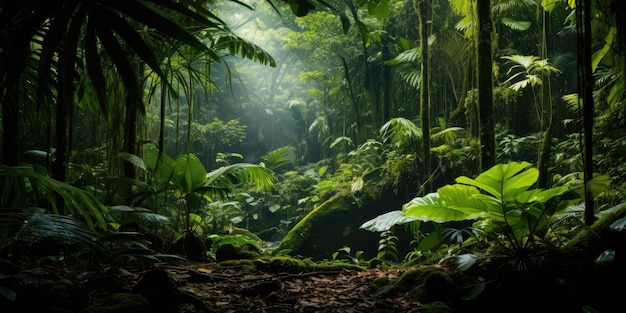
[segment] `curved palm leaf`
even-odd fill
[[[107,229],[108,215],[108,208],[97,199],[92,193],[60,181],[55,180],[44,174],[36,170],[31,166],[22,166],[12,167],[4,165],[0,165],[0,175],[3,179],[19,177],[24,179],[12,186],[3,186],[3,193],[6,193],[7,188],[11,191],[18,190],[22,190],[32,195],[31,202],[47,201],[51,209],[51,213],[58,214],[63,213],[70,216],[79,217],[86,222],[89,227],[95,230],[96,228]],[[56,199],[59,197],[65,201],[64,212],[60,212]],[[29,190],[24,186],[19,186],[20,183],[24,184],[28,183]],[[24,198],[20,200],[28,200]]]
[[[24,209],[0,210],[0,229],[3,235],[0,241],[0,248],[4,248],[20,242],[33,243],[43,239],[49,239],[56,240],[70,244],[77,244],[102,253],[103,249],[97,241],[100,235],[82,221],[70,217],[53,214],[47,214],[44,209],[34,208]]]
[[[274,150],[269,152],[260,158],[265,162],[267,167],[274,170],[278,168],[286,165],[292,162],[292,160],[288,153],[297,149],[291,146],[286,146]]]
[[[235,164],[224,166],[212,171],[207,174],[207,179],[204,185],[205,190],[211,194],[218,195],[226,195],[234,190],[235,184],[234,186],[235,181],[245,184],[254,184],[257,188],[267,190],[274,184],[274,178],[273,173],[270,169],[260,165],[245,163],[238,163]]]
[[[413,149],[417,149],[422,137],[422,130],[413,122],[405,118],[393,118],[387,122],[381,127],[380,132],[383,142],[392,144],[398,148]]]

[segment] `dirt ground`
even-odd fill
[[[213,263],[185,263],[183,264],[161,264],[149,273],[132,274],[136,283],[133,288],[147,298],[153,305],[165,299],[170,299],[156,306],[163,307],[176,307],[175,311],[187,313],[198,312],[218,312],[222,313],[241,312],[369,312],[410,312],[419,308],[420,304],[409,300],[405,295],[387,296],[381,297],[376,295],[372,282],[381,279],[394,279],[400,276],[406,269],[380,269],[324,271],[301,273],[271,273],[244,266],[217,266]],[[163,272],[168,274],[170,282],[163,282]],[[156,277],[147,278],[151,274]]]

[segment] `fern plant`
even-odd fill
[[[380,238],[378,246],[377,258],[397,262],[399,259],[399,255],[397,247],[398,237],[394,234],[393,230],[388,230],[390,231],[385,231],[380,234]]]
[[[284,167],[292,163],[292,159],[288,153],[292,152],[296,150],[293,146],[285,146],[271,151],[261,157],[265,166],[273,170],[276,170],[282,167]]]

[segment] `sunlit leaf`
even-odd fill
[[[531,26],[531,22],[527,21],[520,21],[514,20],[510,18],[504,18],[501,20],[503,24],[512,29],[521,31],[526,30]]]
[[[456,266],[457,269],[461,271],[465,271],[469,269],[476,263],[479,258],[478,256],[474,254],[468,253],[469,254],[464,254],[458,255],[455,257],[454,262]]]
[[[613,250],[604,250],[594,261],[595,265],[600,265],[604,264],[609,263],[615,260],[616,254],[617,253]]]
[[[414,221],[419,219],[415,217],[409,217],[404,215],[401,210],[396,210],[378,216],[362,224],[359,228],[375,232],[381,232],[386,231],[390,229],[396,225],[403,224]]]

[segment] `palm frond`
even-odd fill
[[[51,213],[58,214],[62,213],[68,216],[79,217],[84,220],[91,229],[95,230],[96,228],[107,229],[108,215],[108,208],[103,204],[91,193],[87,191],[57,180],[53,179],[44,173],[38,171],[32,166],[17,166],[13,167],[4,165],[0,165],[0,175],[3,179],[19,177],[23,178],[22,182],[29,185],[31,190],[26,190],[26,186],[13,186],[14,190],[24,190],[27,192],[33,192],[36,196],[39,195],[39,200],[47,201],[51,209]],[[65,212],[60,212],[56,202],[59,197],[63,199]],[[2,187],[6,189],[7,185]]]
[[[292,158],[290,157],[289,152],[297,150],[291,146],[286,146],[274,150],[269,152],[261,157],[265,164],[269,169],[275,170],[292,162]]]
[[[66,216],[46,213],[44,209],[38,208],[20,208],[18,209],[4,209],[0,210],[0,231],[3,235],[0,241],[0,250],[10,251],[11,246],[19,244],[31,244],[41,240],[53,240],[69,244],[73,244],[85,247],[96,252],[103,252],[103,248],[98,242],[100,235],[85,223],[74,218]]]
[[[383,142],[395,145],[398,147],[414,146],[421,141],[422,135],[422,130],[416,124],[409,120],[404,118],[393,118],[382,126],[380,130],[381,137]]]
[[[240,37],[229,31],[216,31],[212,33],[213,44],[212,48],[216,51],[224,50],[228,50],[230,54],[234,56],[239,55],[243,57],[260,63],[264,65],[269,65],[272,67],[276,67],[276,62],[273,57],[258,46]]]

